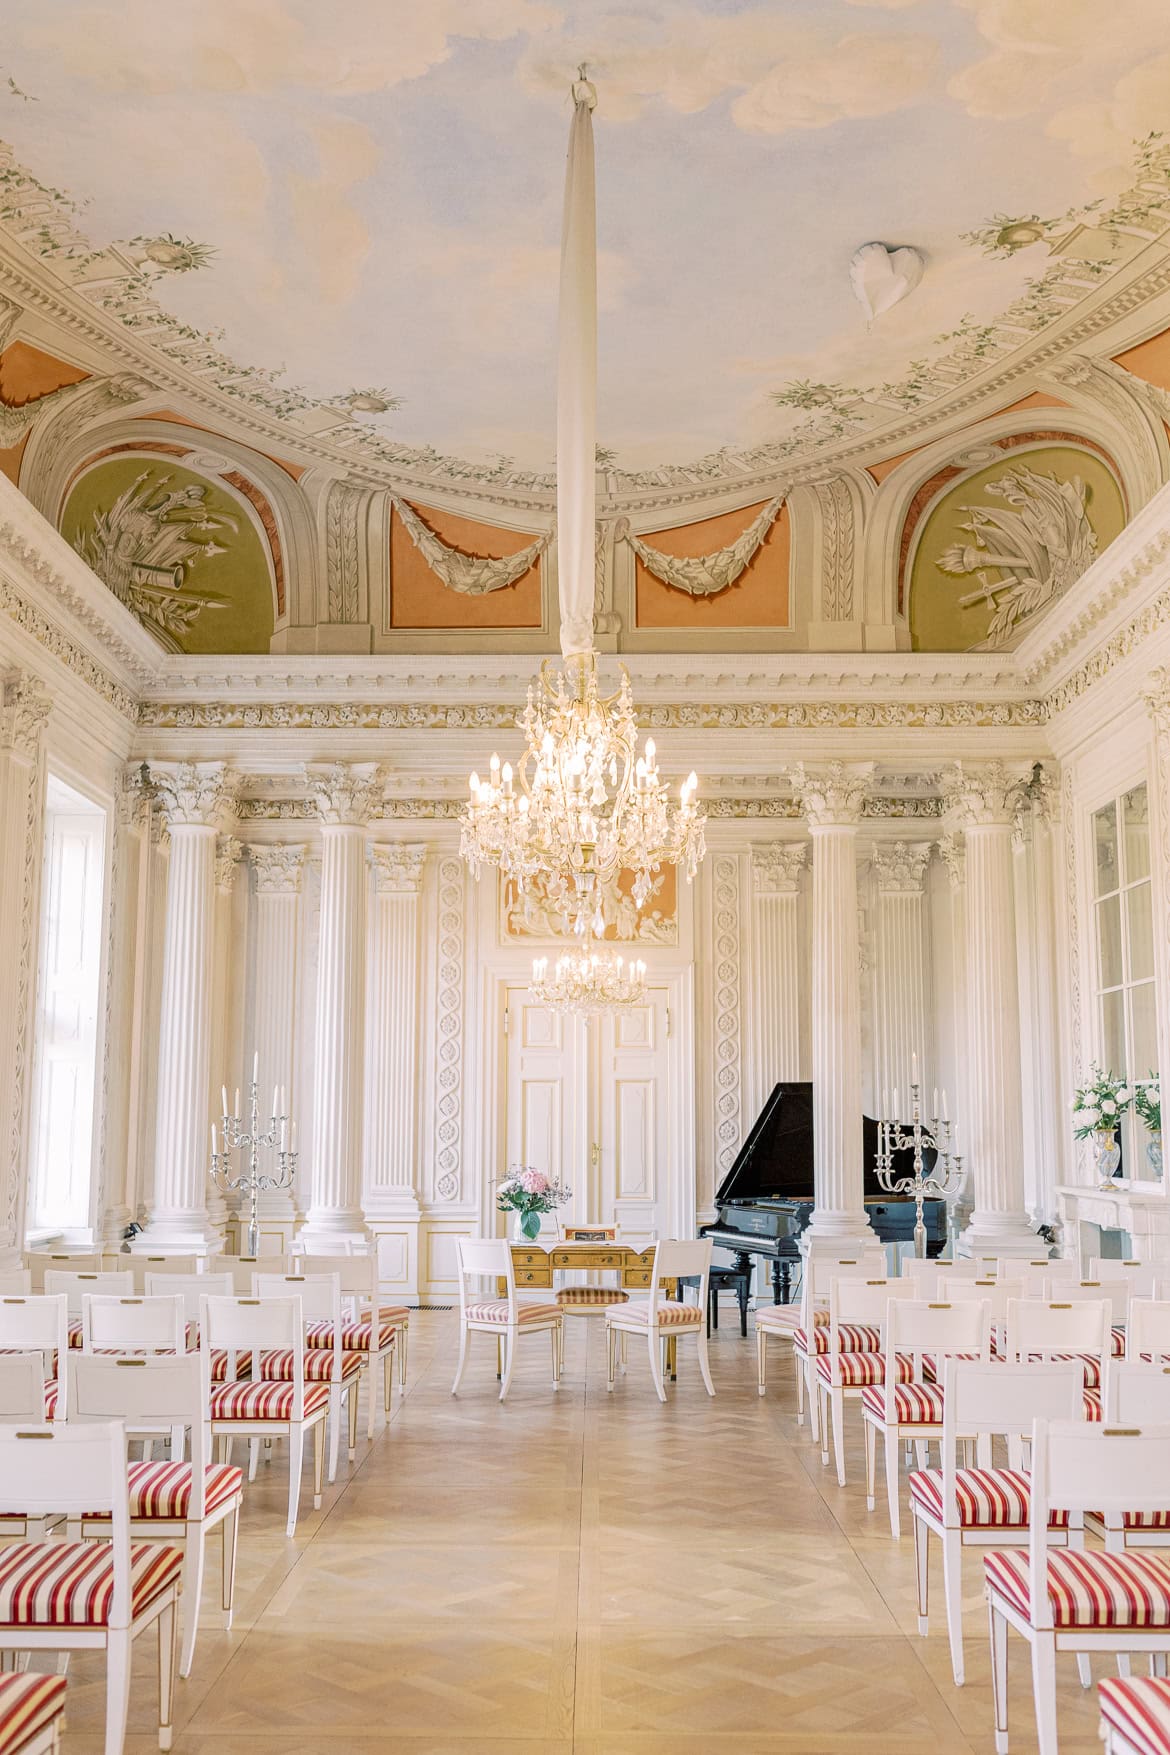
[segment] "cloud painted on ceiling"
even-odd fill
[[[569,75],[583,58],[597,84],[601,310],[600,434],[620,464],[631,471],[784,438],[810,406],[807,386],[865,387],[901,379],[943,337],[976,334],[1044,272],[1056,220],[1113,198],[1132,180],[1134,141],[1170,125],[1170,67],[1163,0],[1114,0],[1105,30],[1098,0],[788,0],[782,4],[553,4],[535,0],[353,0],[329,8],[299,0],[205,0],[197,7],[9,0],[0,70],[0,133],[40,178],[85,202],[78,227],[94,242],[192,239],[205,249],[165,286],[166,307],[243,362],[274,370],[319,399],[366,394],[365,419],[396,440],[482,461],[503,455],[538,471],[551,466],[558,236]],[[867,239],[918,246],[928,259],[921,287],[868,331],[849,284],[849,257]],[[1030,247],[995,255],[975,241],[995,215],[1040,225]]]

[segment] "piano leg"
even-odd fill
[[[786,1260],[777,1258],[773,1260],[772,1271],[773,1300],[775,1305],[785,1304],[790,1301],[790,1286],[791,1264]]]

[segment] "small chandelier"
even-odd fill
[[[681,865],[690,880],[705,852],[705,818],[696,805],[697,780],[693,771],[682,785],[675,805],[658,771],[654,742],[649,737],[638,755],[636,718],[624,666],[617,694],[605,698],[599,693],[595,653],[569,657],[560,671],[547,661],[518,721],[527,743],[516,772],[493,753],[488,780],[470,775],[470,795],[462,820],[461,852],[477,877],[483,865],[495,865],[523,891],[533,878],[542,879],[542,900],[582,937],[604,931],[600,890],[624,870],[633,873],[632,897],[640,909],[653,891],[653,872],[665,863]]]
[[[555,1010],[580,1013],[631,1006],[643,1002],[646,996],[646,965],[642,959],[632,959],[627,963],[621,955],[594,949],[592,938],[586,938],[583,947],[561,953],[550,974],[548,957],[534,959],[530,990],[537,1001]]]

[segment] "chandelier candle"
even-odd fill
[[[627,963],[621,955],[592,949],[592,940],[587,939],[582,949],[561,953],[550,975],[548,957],[534,960],[530,990],[538,1001],[555,1010],[580,1013],[630,1006],[644,1001],[646,966],[642,959],[634,959]]]
[[[887,1113],[886,1096],[883,1090],[876,1169],[879,1182],[886,1193],[911,1196],[915,1200],[916,1220],[914,1232],[915,1256],[921,1258],[926,1254],[926,1234],[923,1219],[923,1205],[926,1198],[946,1200],[953,1247],[954,1207],[966,1178],[962,1159],[955,1149],[957,1135],[946,1115],[946,1095],[943,1091],[941,1122],[938,1116],[937,1091],[935,1095],[935,1116],[927,1127],[922,1121],[917,1056],[913,1055],[910,1095],[911,1120],[908,1131],[898,1119],[899,1104],[897,1087],[893,1097],[893,1118]],[[901,1177],[893,1169],[892,1152],[913,1147],[912,1173]],[[933,1153],[933,1163],[927,1168],[926,1153]]]
[[[249,1124],[246,1131],[239,1110],[239,1093],[236,1089],[236,1114],[228,1113],[226,1087],[222,1087],[222,1151],[214,1123],[211,1128],[211,1177],[220,1193],[247,1196],[248,1203],[247,1256],[259,1255],[258,1199],[261,1192],[288,1190],[294,1183],[297,1165],[296,1125],[293,1121],[290,1136],[285,1087],[273,1087],[273,1112],[265,1129],[261,1133],[258,1100],[258,1055],[254,1064],[249,1096]],[[262,1173],[259,1166],[260,1150],[276,1151],[276,1168],[274,1173]],[[241,1153],[242,1167],[238,1174],[231,1174],[232,1152]]]

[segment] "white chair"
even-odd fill
[[[183,1354],[186,1350],[186,1331],[183,1299],[179,1296],[143,1295],[133,1296],[86,1295],[82,1302],[82,1332],[81,1351],[87,1355],[97,1352],[134,1354],[163,1353]]]
[[[345,1351],[359,1354],[369,1374],[367,1438],[374,1437],[376,1408],[376,1380],[381,1377],[381,1390],[386,1415],[390,1413],[391,1374],[394,1352],[398,1354],[398,1384],[400,1396],[405,1393],[410,1309],[406,1305],[382,1304],[379,1288],[379,1268],[376,1244],[365,1251],[342,1254],[293,1253],[293,1270],[310,1274],[332,1273],[338,1275],[343,1303],[342,1344]],[[305,1334],[310,1348],[331,1346],[332,1340],[327,1324],[308,1321]]]
[[[934,1378],[944,1373],[946,1361],[958,1357],[990,1362],[990,1313],[986,1301],[890,1300],[883,1332],[884,1379],[863,1389],[862,1404],[866,1450],[867,1508],[874,1510],[877,1437],[882,1436],[891,1534],[896,1541],[900,1536],[898,1443],[911,1440],[924,1452],[926,1440],[942,1437],[945,1396],[940,1382],[927,1380],[927,1363]],[[903,1360],[911,1360],[911,1371],[907,1377]]]
[[[962,1258],[944,1261],[936,1258],[908,1256],[902,1259],[900,1277],[914,1279],[920,1286],[920,1297],[946,1296],[940,1288],[960,1279],[965,1280],[988,1276],[988,1269],[981,1258]]]
[[[802,1275],[800,1300],[795,1324],[784,1323],[778,1313],[792,1309],[788,1306],[766,1306],[756,1311],[758,1390],[763,1396],[766,1385],[766,1347],[769,1336],[786,1333],[791,1337],[796,1375],[798,1424],[803,1424],[806,1395],[808,1402],[811,1435],[815,1443],[819,1438],[819,1409],[814,1375],[818,1358],[829,1349],[829,1292],[832,1278],[865,1278],[884,1277],[885,1250],[880,1246],[847,1256],[817,1255],[806,1259]],[[858,1329],[845,1339],[848,1349],[856,1351],[877,1351],[880,1347],[880,1328]]]
[[[32,1275],[28,1268],[0,1271],[0,1295],[12,1294],[14,1295],[27,1294],[32,1291]]]
[[[80,1348],[82,1333],[82,1299],[87,1295],[134,1295],[133,1274],[128,1270],[106,1273],[100,1271],[51,1269],[44,1272],[43,1289],[47,1295],[65,1294],[68,1302],[69,1321],[68,1330],[70,1347]]]
[[[860,1399],[866,1387],[884,1382],[885,1364],[882,1343],[889,1302],[913,1299],[917,1289],[913,1279],[864,1278],[851,1279],[834,1276],[830,1279],[829,1348],[815,1360],[822,1465],[829,1465],[829,1423],[832,1428],[838,1483],[845,1486],[844,1400]],[[858,1329],[876,1329],[879,1339],[878,1348],[855,1349],[850,1344]],[[905,1361],[905,1374],[910,1375],[910,1361]]]
[[[1127,1343],[1126,1358],[1133,1362],[1151,1363],[1157,1365],[1170,1365],[1170,1300],[1134,1298],[1130,1305],[1127,1326]]]
[[[63,1675],[30,1672],[0,1676],[0,1755],[51,1755],[60,1748],[59,1730],[64,1709],[67,1683]]]
[[[1170,1426],[1126,1427],[1036,1420],[1032,1435],[1030,1529],[1028,1550],[994,1550],[984,1558],[991,1642],[996,1755],[1008,1755],[1007,1630],[1014,1627],[1031,1645],[1033,1695],[1040,1755],[1058,1755],[1056,1656],[1059,1652],[1127,1654],[1148,1653],[1162,1666],[1170,1646],[1170,1562],[1153,1553],[1111,1552],[1051,1548],[1050,1520],[1054,1509],[1074,1514],[1157,1510],[1170,1480]]]
[[[716,1393],[710,1376],[706,1327],[708,1280],[712,1245],[709,1238],[692,1241],[663,1240],[655,1244],[648,1299],[606,1308],[608,1376],[607,1390],[614,1389],[619,1339],[631,1333],[646,1337],[651,1372],[658,1400],[666,1402],[662,1358],[667,1339],[692,1334],[696,1337],[700,1372],[708,1395]],[[686,1277],[699,1279],[698,1298],[694,1305],[671,1299],[664,1294],[662,1281]]]
[[[1008,1360],[1024,1363],[1034,1360],[1062,1362],[1073,1358],[1081,1364],[1084,1377],[1084,1415],[1087,1420],[1101,1419],[1100,1387],[1111,1350],[1110,1305],[1104,1300],[1081,1300],[1063,1296],[1055,1300],[1036,1297],[1008,1300],[1005,1349]]]
[[[238,1256],[224,1253],[210,1256],[206,1263],[206,1272],[216,1275],[228,1274],[231,1278],[233,1294],[236,1298],[250,1296],[254,1273],[262,1273],[281,1274],[290,1270],[290,1258],[284,1254],[276,1253],[253,1256]]]
[[[303,1321],[300,1298],[271,1299],[210,1297],[202,1299],[199,1322],[203,1405],[207,1408],[213,1436],[229,1440],[235,1436],[263,1439],[286,1437],[289,1442],[289,1486],[287,1535],[294,1536],[298,1512],[305,1433],[311,1431],[314,1442],[314,1509],[320,1509],[323,1488],[324,1438],[330,1391],[328,1383],[305,1382]],[[276,1350],[291,1351],[293,1376],[289,1380],[213,1383],[212,1358],[216,1349],[253,1355]]]
[[[307,1336],[310,1323],[328,1328],[332,1340],[327,1348],[306,1346],[301,1364],[306,1383],[327,1383],[330,1394],[330,1434],[328,1482],[336,1480],[344,1399],[348,1398],[350,1411],[348,1457],[354,1461],[356,1445],[357,1389],[363,1362],[359,1353],[344,1350],[339,1276],[335,1273],[277,1275],[256,1273],[253,1282],[254,1295],[262,1299],[298,1297]],[[287,1349],[263,1350],[252,1362],[253,1375],[266,1382],[292,1380],[293,1360]],[[254,1478],[254,1460],[250,1464],[250,1478]]]
[[[1067,1301],[1090,1303],[1103,1301],[1108,1305],[1111,1331],[1110,1349],[1112,1357],[1124,1357],[1126,1341],[1126,1324],[1131,1293],[1128,1284],[1124,1279],[1093,1280],[1047,1281],[1041,1295],[1050,1301]]]
[[[118,1422],[73,1427],[58,1422],[52,1429],[0,1426],[0,1512],[16,1510],[31,1518],[63,1515],[71,1520],[96,1512],[109,1513],[112,1538],[107,1542],[24,1542],[0,1549],[0,1649],[11,1652],[93,1650],[105,1651],[107,1672],[105,1755],[122,1755],[129,1697],[133,1640],[148,1627],[157,1625],[159,1637],[159,1747],[171,1748],[176,1606],[183,1562],[182,1549],[158,1543],[130,1543],[125,1433]]]
[[[0,1423],[27,1426],[47,1426],[45,1369],[43,1357],[39,1351],[0,1353]],[[7,1516],[0,1514],[0,1538],[44,1537],[46,1531],[42,1520],[37,1520],[30,1530],[30,1520],[22,1514]],[[0,1755],[3,1755],[3,1740],[0,1736]]]
[[[0,1353],[30,1353],[37,1357],[43,1383],[44,1419],[48,1421],[65,1417],[68,1391],[68,1308],[65,1294],[10,1294],[0,1297]]]
[[[964,1684],[961,1563],[963,1547],[1027,1543],[1030,1508],[1028,1477],[1022,1468],[1022,1439],[1030,1437],[1034,1417],[1075,1420],[1081,1413],[1082,1381],[1076,1362],[1024,1366],[951,1359],[945,1363],[941,1469],[916,1469],[909,1479],[918,1590],[918,1632],[925,1637],[929,1631],[929,1550],[931,1534],[942,1543],[944,1593],[953,1675],[956,1687]],[[1008,1468],[958,1466],[959,1440],[982,1439],[985,1452],[994,1436],[1010,1442]],[[1068,1540],[1069,1515],[1058,1512],[1053,1541]]]
[[[193,1275],[202,1273],[206,1258],[195,1255],[169,1255],[119,1253],[102,1256],[102,1272],[131,1272],[134,1293],[146,1292],[148,1277],[167,1274]]]
[[[1062,1284],[1078,1279],[1080,1275],[1077,1262],[1063,1258],[1001,1258],[998,1277],[1024,1281],[1025,1297],[1043,1297],[1046,1284],[1057,1282]]]
[[[551,1336],[554,1390],[559,1388],[563,1359],[563,1307],[554,1303],[521,1303],[517,1298],[511,1247],[506,1239],[482,1239],[458,1238],[457,1243],[461,1326],[459,1359],[451,1393],[456,1396],[466,1366],[469,1337],[474,1331],[494,1335],[503,1348],[500,1401],[506,1398],[511,1382],[520,1334],[548,1332]],[[468,1282],[481,1276],[490,1276],[492,1283],[503,1278],[506,1285],[506,1297],[482,1297]]]
[[[176,1357],[136,1358],[83,1357],[74,1363],[71,1422],[122,1420],[127,1430],[172,1429],[171,1459],[128,1464],[130,1537],[183,1545],[183,1632],[179,1675],[188,1677],[192,1667],[204,1578],[206,1536],[219,1527],[222,1547],[222,1603],[225,1629],[232,1624],[238,1524],[243,1491],[242,1470],[228,1465],[211,1463],[201,1388],[201,1361],[192,1353]],[[87,1517],[81,1521],[84,1536],[109,1536],[111,1519]],[[185,1433],[190,1432],[190,1461],[183,1460]]]
[[[101,1255],[91,1252],[75,1252],[25,1251],[22,1257],[23,1266],[30,1272],[32,1282],[31,1289],[38,1293],[44,1290],[44,1276],[47,1271],[100,1272],[104,1261]]]
[[[203,1297],[231,1297],[234,1292],[232,1275],[207,1273],[183,1274],[168,1272],[164,1274],[147,1274],[146,1279],[146,1295],[151,1296],[180,1297],[183,1305],[187,1351],[199,1348],[199,1316],[200,1302]],[[225,1382],[229,1375],[229,1357],[224,1349],[216,1349],[212,1360],[213,1382]],[[233,1379],[247,1375],[250,1369],[250,1358],[231,1361],[230,1375]]]
[[[1128,1285],[1131,1298],[1155,1298],[1157,1282],[1165,1276],[1167,1265],[1165,1261],[1142,1262],[1135,1259],[1125,1259],[1090,1257],[1085,1278],[1094,1281],[1122,1280]]]
[[[1103,1680],[1098,1686],[1098,1702],[1101,1712],[1100,1731],[1105,1755],[1170,1755],[1170,1681],[1160,1677],[1147,1677],[1130,1680],[1111,1678]]]
[[[1008,1300],[1021,1299],[1024,1295],[1023,1282],[1004,1279],[980,1277],[948,1282],[937,1294],[954,1302],[981,1300],[987,1303],[991,1327],[991,1348],[993,1356],[1002,1356],[1005,1345]]]
[[[1104,1423],[1110,1427],[1149,1424],[1170,1426],[1170,1367],[1136,1358],[1132,1361],[1115,1359],[1109,1361],[1103,1393]],[[1128,1546],[1170,1548],[1170,1480],[1165,1485],[1165,1505],[1155,1510],[1102,1513],[1096,1510],[1085,1515],[1085,1527],[1103,1540],[1107,1550],[1124,1551]]]

